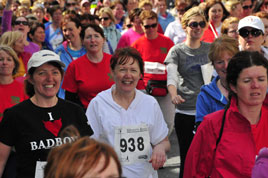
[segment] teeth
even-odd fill
[[[131,84],[131,82],[129,81],[123,81],[124,84]]]
[[[52,85],[45,85],[46,88],[52,88],[54,86]]]

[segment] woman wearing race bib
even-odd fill
[[[111,73],[115,83],[111,88],[100,93],[92,100],[86,112],[88,119],[88,123],[91,125],[94,132],[93,138],[107,143],[114,147],[123,167],[123,176],[130,178],[135,178],[139,177],[144,178],[157,178],[158,176],[156,170],[163,166],[166,160],[166,153],[170,148],[170,144],[167,137],[168,133],[168,129],[163,117],[160,107],[156,100],[151,96],[147,95],[136,89],[137,84],[144,72],[143,69],[143,61],[139,53],[133,48],[121,48],[117,50],[111,59],[110,65],[111,69]]]
[[[59,136],[64,128],[70,125],[74,125],[79,131],[81,135],[92,135],[92,129],[87,123],[86,117],[82,108],[70,102],[59,99],[56,95],[59,89],[61,81],[63,77],[63,69],[64,65],[57,54],[48,50],[42,50],[33,54],[28,63],[27,74],[25,83],[26,91],[30,98],[10,108],[5,110],[0,126],[0,177],[1,177],[5,164],[12,147],[15,146],[17,162],[16,176],[20,178],[41,178],[43,173],[42,167],[46,164],[47,154],[51,148],[66,143],[72,142],[75,138],[69,137],[60,138]]]

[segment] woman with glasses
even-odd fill
[[[121,37],[118,43],[117,48],[120,48],[129,46],[144,34],[141,24],[141,19],[140,21],[139,15],[141,14],[142,10],[143,9],[138,8],[134,8],[136,9],[131,10],[129,14],[130,24],[132,25]]]
[[[261,18],[262,21],[264,25],[265,29],[265,40],[263,44],[264,47],[268,48],[268,12],[261,11],[254,14],[254,15],[260,18]]]
[[[221,31],[221,35],[226,35],[235,39],[238,39],[238,32],[237,32],[239,20],[237,17],[229,17],[225,19],[222,24]]]
[[[63,42],[63,35],[60,27],[62,20],[62,11],[60,6],[56,5],[49,8],[48,9],[48,13],[50,14],[51,20],[51,21],[46,23],[45,26],[45,32],[46,36],[45,38],[45,42],[49,49],[53,51]]]
[[[100,25],[102,28],[104,32],[104,34],[106,38],[110,44],[112,49],[111,48],[111,53],[112,55],[116,48],[118,43],[121,36],[120,30],[116,29],[115,23],[115,19],[111,9],[108,7],[103,7],[105,8],[101,8],[99,12]]]
[[[234,178],[251,178],[252,169],[256,160],[256,156],[263,147],[268,147],[268,99],[266,91],[268,86],[268,61],[263,55],[255,51],[242,51],[233,56],[228,64],[226,80],[229,92],[229,103],[226,108],[205,116],[203,121],[198,128],[197,132],[188,151],[185,164],[184,175],[185,178],[223,177]]]
[[[227,1],[224,5],[227,11],[229,12],[231,17],[237,17],[239,19],[243,18],[243,9],[241,4],[239,0],[231,0]]]
[[[264,25],[262,21],[259,17],[255,16],[247,16],[239,21],[238,28],[239,38],[238,36],[239,46],[240,50],[242,51],[246,50],[247,51],[257,51],[261,53],[268,59],[268,49],[262,46],[264,42],[265,38],[265,29]]]
[[[158,102],[160,106],[169,129],[169,135],[172,131],[174,126],[174,120],[175,108],[173,104],[171,103],[171,99],[167,90],[166,82],[167,80],[167,74],[166,67],[164,61],[170,49],[174,44],[171,39],[157,32],[158,23],[158,19],[157,15],[154,11],[148,10],[143,10],[139,16],[144,33],[144,35],[135,41],[131,46],[138,50],[142,57],[145,64],[144,67],[145,71],[144,76],[139,82],[137,86],[138,89],[142,90],[148,94],[152,95]]]
[[[16,18],[16,19],[12,21],[12,16],[13,12],[11,9],[13,2],[12,0],[8,0],[5,7],[2,19],[2,33],[13,30],[14,31],[20,31],[23,35],[24,44],[25,44],[24,48],[25,52],[27,52],[31,54],[40,50],[39,46],[36,44],[27,40],[27,36],[30,29],[30,25],[29,22],[26,17],[20,16]]]
[[[240,2],[242,6],[243,12],[242,11],[242,16],[243,18],[247,16],[252,15],[254,7],[254,3],[253,5],[254,1],[252,0],[241,0]]]
[[[221,30],[222,22],[229,14],[227,10],[225,8],[221,0],[210,0],[206,1],[206,6],[204,11],[206,16],[207,21],[209,22],[208,27],[205,31],[203,37],[202,35],[201,41],[208,42],[210,43],[214,41],[214,39],[220,36],[221,34]]]
[[[165,64],[167,65],[167,82],[168,90],[171,96],[172,103],[176,106],[175,124],[175,128],[179,144],[181,160],[180,177],[181,178],[183,177],[184,162],[186,155],[188,149],[191,143],[193,136],[194,124],[195,126],[196,102],[197,96],[200,91],[201,86],[205,83],[202,77],[201,66],[208,63],[208,53],[210,45],[207,43],[200,41],[201,38],[207,25],[207,21],[203,12],[199,7],[194,7],[185,12],[182,18],[182,26],[186,33],[186,41],[182,43],[178,44],[171,48],[165,60]]]

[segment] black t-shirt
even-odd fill
[[[67,142],[72,142],[75,138],[69,137],[60,138],[59,135],[64,128],[69,125],[74,125],[78,130],[82,136],[88,135],[89,136],[93,134],[91,127],[87,123],[87,119],[83,110],[82,107],[70,102],[60,99],[56,105],[56,106],[48,108],[41,108],[33,104],[29,99],[5,111],[2,122],[0,124],[0,142],[1,142],[9,146],[14,146],[17,154],[17,177],[24,178],[30,178],[35,176],[36,161],[46,161],[48,153],[51,148]]]

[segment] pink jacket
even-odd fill
[[[184,174],[184,178],[204,178],[210,176],[213,178],[251,178],[251,172],[254,165],[257,152],[255,143],[251,129],[251,126],[248,120],[239,113],[236,103],[237,103],[236,98],[232,98],[230,107],[227,112],[222,137],[216,149],[216,141],[219,136],[224,110],[217,111],[204,117],[204,120],[198,128],[197,132],[188,151],[185,163]],[[266,98],[262,108],[262,114],[261,119],[268,119],[268,96]]]

